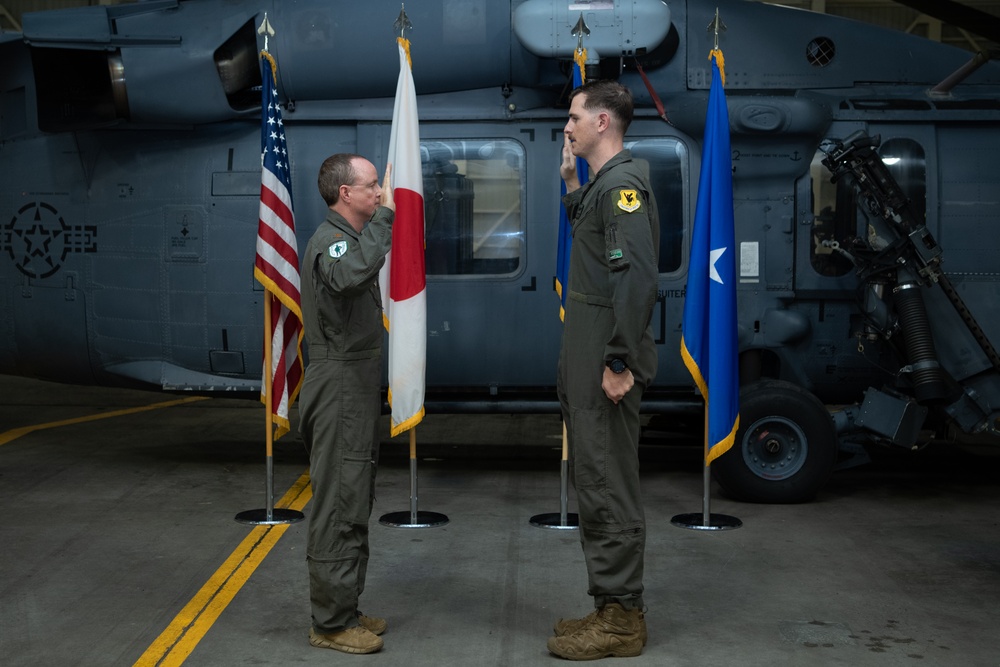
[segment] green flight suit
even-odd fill
[[[656,204],[646,175],[626,149],[607,162],[590,182],[562,198],[572,223],[573,237],[558,378],[559,396],[568,436],[570,474],[577,494],[580,523],[580,536],[588,572],[589,590],[598,608],[616,601],[627,609],[642,608],[645,520],[639,485],[638,444],[640,432],[639,409],[643,391],[653,380],[657,366],[657,355],[650,322],[658,287],[659,224]],[[635,377],[635,385],[617,405],[607,398],[601,386],[607,360],[622,358]]]
[[[378,420],[381,413],[381,358],[384,332],[378,273],[390,248],[393,211],[381,206],[360,234],[339,214],[331,211],[308,243],[302,262],[302,309],[309,359],[300,396],[300,430],[310,458],[310,472],[313,495],[307,550],[313,626],[318,633],[329,633],[357,625],[358,599],[364,589],[368,555],[368,524],[374,500],[374,486],[378,456]]]

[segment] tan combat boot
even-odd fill
[[[353,626],[337,632],[325,634],[316,632],[314,628],[310,628],[309,637],[310,644],[315,647],[333,649],[347,653],[360,654],[374,653],[383,647],[383,640],[362,626]]]
[[[572,634],[584,627],[597,618],[598,610],[596,609],[584,617],[575,619],[560,619],[555,623],[554,630],[554,634],[558,637]]]
[[[599,611],[595,609],[594,611],[582,618],[574,619],[559,619],[554,626],[554,634],[558,637],[573,634],[587,625],[597,618]],[[640,613],[640,636],[644,647],[647,643],[647,629],[643,614]]]
[[[582,623],[572,634],[548,638],[548,651],[560,657],[571,660],[592,660],[607,657],[632,657],[641,655],[643,645],[644,615],[640,609],[625,610],[620,604],[611,603],[596,611],[594,618],[588,622],[586,617],[578,620]],[[570,622],[564,622],[566,628]]]
[[[381,635],[386,631],[388,625],[386,620],[382,618],[367,616],[358,610],[357,617],[360,625],[375,635]]]

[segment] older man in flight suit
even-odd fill
[[[319,169],[318,187],[330,211],[307,245],[302,264],[302,307],[309,362],[300,396],[300,429],[309,454],[313,501],[307,550],[312,616],[309,638],[311,645],[351,653],[373,653],[384,645],[379,635],[388,627],[383,619],[365,616],[358,609],[358,599],[364,588],[369,549],[368,525],[373,503],[378,451],[378,421],[381,411],[381,357],[384,333],[378,275],[390,247],[395,208],[388,167],[381,188],[375,167],[362,156],[341,153],[328,158]]]
[[[572,223],[573,236],[558,383],[563,416],[567,426],[572,479],[577,493],[581,538],[595,610],[584,618],[558,621],[547,646],[551,652],[564,658],[578,660],[640,655],[646,639],[642,582],[645,540],[645,518],[639,488],[638,446],[640,401],[658,366],[650,318],[657,294],[659,231],[657,210],[647,175],[624,148],[624,137],[632,118],[632,97],[628,89],[615,81],[591,81],[572,92],[560,172],[568,188],[563,200]],[[580,188],[573,156],[585,158],[594,177]]]

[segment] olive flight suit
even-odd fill
[[[313,626],[318,633],[332,633],[357,624],[357,601],[364,588],[368,556],[368,524],[374,500],[374,485],[378,455],[378,421],[381,411],[381,357],[384,333],[381,298],[377,278],[390,246],[393,211],[381,206],[360,234],[340,214],[330,211],[309,242],[302,263],[302,309],[309,359],[300,398],[300,430],[309,455],[313,497],[307,548]]]
[[[653,380],[658,365],[650,318],[657,294],[659,233],[658,214],[648,179],[626,149],[607,162],[591,181],[562,198],[572,224],[573,236],[558,378],[559,396],[567,429],[571,477],[577,493],[581,540],[588,572],[589,590],[598,608],[615,601],[627,609],[642,608],[645,520],[639,485],[638,444],[641,393]],[[601,388],[607,361],[622,359],[635,377],[635,385],[616,406]]]

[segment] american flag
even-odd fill
[[[279,438],[289,431],[289,410],[300,390],[303,378],[301,347],[303,332],[300,293],[300,279],[292,200],[289,159],[275,81],[276,63],[266,51],[262,53],[262,123],[261,138],[262,160],[259,218],[254,275],[265,288],[265,298],[270,300],[271,321],[265,325],[270,327],[272,369],[269,380],[262,380],[261,398],[265,403],[270,392],[272,415],[276,426],[275,439]],[[265,368],[262,378],[267,376]]]

